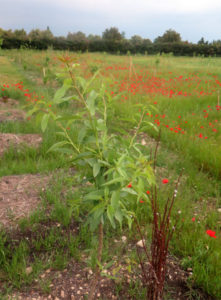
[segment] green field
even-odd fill
[[[68,150],[57,152],[48,152],[49,148],[63,140],[62,134],[55,134],[62,128],[80,148],[79,134],[83,120],[67,122],[67,117],[79,115],[83,119],[82,104],[74,100],[59,102],[64,96],[77,96],[75,88],[68,88],[66,94],[55,97],[55,92],[61,88],[65,77],[65,62],[59,57],[66,57],[66,61],[79,65],[73,71],[76,78],[84,78],[81,89],[97,74],[89,89],[97,91],[103,86],[103,94],[108,101],[106,122],[109,134],[115,135],[123,141],[118,145],[120,153],[130,142],[133,135],[139,149],[152,168],[156,139],[161,138],[156,161],[156,184],[158,192],[158,202],[160,211],[169,197],[173,195],[177,178],[183,172],[171,217],[172,225],[179,216],[174,234],[169,246],[169,254],[178,260],[180,268],[190,274],[181,288],[166,279],[164,299],[178,299],[176,291],[181,290],[185,299],[221,299],[221,60],[217,58],[158,56],[117,56],[99,53],[65,53],[49,50],[41,51],[21,50],[0,50],[0,95],[7,92],[10,97],[19,101],[19,107],[29,113],[24,121],[0,121],[0,133],[27,134],[37,133],[42,135],[43,141],[39,148],[25,146],[21,149],[10,147],[0,158],[0,176],[31,174],[51,175],[48,187],[41,192],[42,205],[28,217],[19,221],[19,228],[8,230],[3,227],[0,236],[0,287],[3,299],[9,299],[14,291],[28,293],[33,289],[33,284],[47,269],[56,270],[63,270],[73,261],[85,268],[96,269],[97,239],[85,224],[93,205],[84,202],[85,196],[93,192],[93,181],[85,175],[86,166],[74,162],[75,151]],[[134,223],[129,230],[126,219],[122,221],[122,226],[113,227],[114,221],[108,212],[107,219],[111,222],[104,223],[104,245],[102,257],[102,265],[110,264],[116,275],[123,264],[131,279],[129,284],[122,275],[120,279],[111,278],[111,288],[117,299],[145,299],[145,289],[140,280],[139,260],[136,249],[136,243],[141,239]],[[153,221],[150,205],[151,195],[143,199],[138,198],[129,204],[128,209],[134,212],[146,239],[147,248],[151,241],[151,225]],[[41,296],[52,294],[49,278],[48,284],[39,279],[37,288]],[[125,187],[131,191],[139,179],[132,176]],[[102,99],[99,100],[94,118],[98,119],[101,111]],[[61,126],[53,120],[53,116],[67,116],[61,120]],[[147,180],[143,193],[151,189],[151,180]],[[45,112],[51,116],[46,125],[42,119]],[[110,299],[104,291],[95,299]],[[93,167],[93,175],[105,167]],[[26,270],[29,265],[33,271],[28,276]],[[208,234],[208,230],[215,231],[215,237]],[[139,126],[140,115],[145,126]],[[168,179],[168,184],[162,184],[162,179]],[[102,125],[98,134],[103,131]],[[38,107],[37,111],[29,112]],[[126,236],[126,242],[121,240]],[[70,166],[74,171],[70,173]]]

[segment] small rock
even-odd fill
[[[145,246],[142,244],[145,244],[145,240],[141,240],[137,242],[136,245],[143,248]]]
[[[221,208],[218,208],[218,212],[220,212],[221,214]]]
[[[125,243],[126,243],[127,239],[127,237],[126,236],[122,236],[122,242]]]
[[[56,296],[54,300],[61,300],[57,297]]]
[[[75,300],[75,298],[73,294],[71,296],[71,300]]]
[[[27,267],[26,269],[26,273],[28,276],[31,272],[32,273],[33,270],[31,266],[29,267]]]
[[[61,297],[64,298],[65,298],[65,294],[63,290],[61,290]]]
[[[144,138],[143,140],[142,138],[141,143],[142,145],[146,145],[147,144]]]

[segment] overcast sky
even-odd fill
[[[28,32],[34,28],[45,29],[48,25],[55,36],[66,36],[68,32],[74,32],[81,31],[87,34],[95,34],[102,35],[103,30],[114,26],[118,28],[120,32],[125,32],[127,39],[136,34],[152,40],[158,36],[162,35],[167,29],[173,29],[180,33],[183,40],[187,40],[191,42],[197,42],[202,37],[209,41],[221,39],[221,0],[0,0],[0,28],[7,29],[19,29],[23,28]]]

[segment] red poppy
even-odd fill
[[[211,237],[216,238],[216,234],[215,236],[216,232],[211,230],[207,230],[206,233],[208,235]]]
[[[146,194],[150,194],[150,191],[148,190],[147,189]]]
[[[164,184],[166,184],[170,181],[167,179],[163,179],[162,182]]]
[[[132,183],[130,183],[126,186],[129,188],[133,187],[132,186]]]

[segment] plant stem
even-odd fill
[[[136,130],[131,140],[129,147],[130,149],[132,147],[134,140],[135,139],[140,128],[141,124],[142,123],[145,111],[143,111],[143,112],[140,119]]]
[[[100,275],[100,270],[99,266],[101,263],[102,254],[103,246],[103,225],[101,222],[99,225],[99,240],[98,251],[97,258],[98,264],[97,262],[96,268],[93,279],[91,285],[91,287],[89,295],[88,300],[92,300],[93,299],[96,287],[99,275]]]

